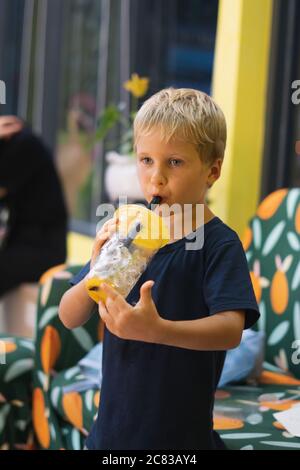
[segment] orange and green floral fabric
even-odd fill
[[[229,449],[236,450],[300,450],[300,439],[289,434],[283,426],[276,419],[273,415],[277,412],[287,410],[293,406],[300,405],[300,380],[297,386],[292,379],[291,385],[272,385],[260,384],[257,386],[237,385],[227,386],[217,392],[214,411],[214,428],[219,434]]]
[[[214,425],[230,449],[273,449],[277,448],[300,449],[299,438],[292,437],[276,422],[273,413],[279,409],[297,404],[300,391],[299,345],[300,331],[300,188],[289,189],[281,189],[271,194],[261,203],[246,232],[243,242],[261,315],[257,328],[266,332],[266,360],[269,368],[263,374],[257,387],[245,385],[227,387],[218,392],[215,409]],[[61,266],[44,275],[39,298],[36,331],[36,353],[34,357],[33,343],[25,339],[6,338],[8,363],[0,368],[0,445],[4,448],[33,448],[30,414],[32,378],[34,382],[32,416],[38,446],[47,449],[80,449],[96,415],[101,392],[93,389],[82,392],[63,393],[63,387],[81,378],[76,364],[97,342],[102,340],[103,328],[96,313],[83,327],[70,331],[63,326],[58,317],[58,307],[61,297],[68,288],[70,278],[80,270],[80,266],[71,267]],[[277,367],[282,370],[282,375],[271,371]],[[267,393],[272,399],[262,400]],[[273,403],[277,400],[286,400],[282,403]]]
[[[258,328],[266,332],[266,340],[265,357],[266,361],[280,368],[284,371],[289,371],[300,379],[300,366],[299,362],[300,356],[300,188],[294,188],[289,190],[285,189],[278,190],[266,197],[259,206],[255,216],[251,221],[243,239],[243,245],[246,252],[250,272],[261,316],[258,323]]]
[[[300,439],[292,436],[274,419],[273,412],[288,409],[292,406],[300,403],[300,252],[300,188],[289,189],[281,189],[267,196],[259,206],[246,231],[243,241],[253,285],[261,315],[257,328],[265,332],[266,336],[264,370],[258,386],[238,386],[226,387],[217,393],[218,398],[215,405],[215,426],[228,447],[232,449],[300,449]],[[276,393],[279,403],[275,403]]]
[[[84,326],[71,330],[65,329],[58,316],[58,307],[62,296],[70,286],[69,282],[73,275],[80,270],[81,266],[65,267],[44,280],[44,284],[40,291],[36,330],[36,352],[33,379],[34,388],[33,393],[33,423],[35,432],[39,445],[45,449],[54,449],[67,448],[67,431],[62,432],[63,428],[70,429],[64,426],[69,422],[73,425],[72,419],[78,413],[77,409],[80,405],[80,399],[74,402],[68,397],[62,397],[66,412],[62,417],[58,414],[51,401],[55,395],[55,389],[51,388],[54,380],[58,373],[76,365],[81,358],[86,355],[97,342],[102,340],[103,329],[98,315],[94,315]],[[82,444],[85,430],[75,418],[75,422],[82,431],[80,435],[74,432],[69,441]]]
[[[32,375],[34,364],[34,345],[33,341],[25,338],[9,337],[1,333],[0,338],[0,351],[1,355],[0,372],[0,450],[29,449],[33,448],[33,432],[31,416]]]
[[[65,371],[59,373],[54,379],[51,385],[51,404],[57,413],[61,418],[69,423],[80,432],[83,438],[87,436],[97,415],[100,398],[100,389],[92,388],[83,392],[71,391],[65,391],[64,386],[75,384],[82,379],[80,367],[76,366]]]

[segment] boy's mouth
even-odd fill
[[[150,203],[153,204],[153,203],[159,205],[161,205],[166,199],[160,195],[158,194],[153,194],[151,198]]]

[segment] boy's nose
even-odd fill
[[[159,170],[157,170],[153,172],[151,176],[151,183],[155,186],[161,186],[165,184],[166,182],[166,178],[164,174]]]

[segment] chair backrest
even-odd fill
[[[50,276],[44,276],[39,295],[36,328],[36,367],[48,374],[52,369],[56,372],[66,369],[75,365],[97,342],[102,340],[102,330],[99,315],[93,315],[87,323],[81,327],[71,330],[66,329],[58,317],[58,309],[60,301],[63,295],[70,286],[69,281],[81,268],[81,266],[67,266]]]
[[[39,295],[36,328],[36,345],[35,364],[33,376],[33,423],[36,436],[42,448],[51,449],[63,448],[65,444],[58,417],[52,406],[51,397],[51,382],[57,372],[71,368],[76,365],[81,358],[90,351],[95,344],[103,339],[103,327],[98,314],[93,315],[88,322],[81,327],[71,330],[64,327],[58,316],[58,309],[60,301],[63,295],[70,286],[69,281],[81,268],[81,266],[60,266],[49,271],[42,277]],[[97,307],[95,303],[95,312]]]
[[[260,204],[255,215],[251,220],[243,238],[243,245],[245,249],[255,294],[260,308],[261,317],[258,323],[258,329],[265,331],[266,335],[266,361],[291,373],[300,379],[300,367],[299,363],[300,357],[300,188],[280,189],[267,196]]]

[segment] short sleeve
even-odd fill
[[[73,286],[77,284],[82,280],[83,280],[90,270],[90,260],[73,278],[69,281],[71,286]]]
[[[220,312],[230,310],[245,310],[245,329],[254,325],[260,316],[252,285],[246,258],[241,242],[239,239],[226,242],[210,250],[207,256],[204,280],[204,296],[210,315]]]

